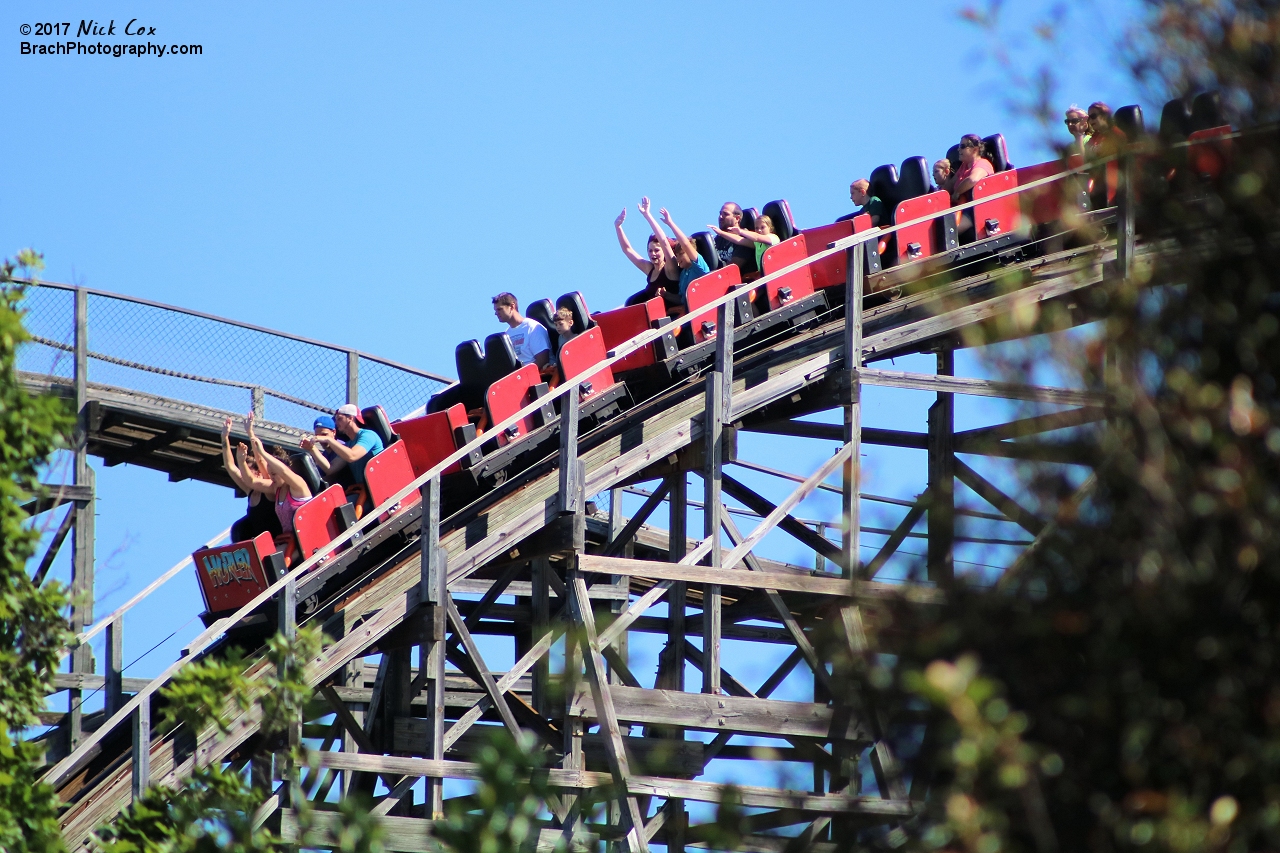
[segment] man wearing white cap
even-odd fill
[[[332,452],[334,457],[329,467],[327,479],[332,482],[333,476],[345,466],[350,469],[356,484],[354,488],[348,488],[348,496],[352,498],[355,505],[357,518],[362,517],[367,500],[367,490],[365,486],[364,471],[368,461],[384,449],[381,438],[374,431],[362,428],[363,418],[357,405],[349,403],[338,408],[333,416],[337,431],[337,436],[317,436],[314,443]]]

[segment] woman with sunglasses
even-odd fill
[[[1068,144],[1066,152],[1067,156],[1084,155],[1085,147],[1090,135],[1089,119],[1087,112],[1074,104],[1066,110],[1064,122],[1068,131],[1072,136],[1072,142]]]
[[[960,167],[954,174],[950,188],[952,204],[957,205],[971,201],[973,187],[982,180],[995,174],[995,170],[991,162],[984,155],[984,147],[982,139],[974,134],[967,134],[962,137],[959,147]],[[965,243],[972,242],[975,234],[971,214],[963,210],[956,215],[960,242]]]

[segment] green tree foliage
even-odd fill
[[[540,829],[537,820],[550,789],[544,777],[535,772],[540,766],[540,754],[531,751],[528,744],[517,743],[505,730],[494,733],[476,758],[480,767],[480,782],[472,798],[454,798],[447,803],[445,819],[434,828],[435,836],[449,849],[458,853],[512,853],[535,850]],[[564,850],[563,843],[556,850]]]
[[[1273,123],[1280,114],[1280,13],[1275,4],[1245,0],[1148,2],[1143,27],[1127,40],[1134,70],[1160,103],[1193,87],[1219,89],[1238,126],[1265,131],[1235,139],[1222,177],[1205,181],[1190,167],[1184,149],[1164,149],[1138,161],[1139,223],[1145,242],[1160,250],[1141,257],[1131,277],[1091,291],[1098,338],[1030,342],[1024,352],[999,364],[1015,380],[1051,360],[1057,369],[1113,396],[1107,423],[1097,430],[1096,488],[1084,502],[1074,499],[1082,475],[1051,466],[1025,465],[1022,494],[1053,527],[1015,577],[994,592],[960,582],[946,586],[942,608],[899,607],[879,634],[898,655],[854,662],[885,688],[884,707],[929,708],[926,736],[919,727],[898,734],[916,788],[931,791],[904,838],[914,848],[978,851],[1057,850],[1240,851],[1280,847],[1280,376],[1280,151]]]
[[[253,780],[245,768],[214,764],[196,769],[180,786],[156,786],[109,825],[101,828],[97,834],[104,853],[203,853],[220,849],[244,853],[285,849],[288,845],[255,814],[273,793]],[[292,720],[298,720],[312,690],[302,677],[303,663],[318,654],[323,638],[319,627],[303,626],[292,641],[278,633],[268,641],[266,659],[272,666],[257,678],[246,678],[247,661],[236,651],[221,659],[211,657],[183,668],[161,692],[166,704],[161,727],[185,726],[196,733],[210,726],[225,734],[228,730],[227,712],[258,707],[261,713],[260,733],[263,746],[276,746]],[[338,848],[345,853],[381,853],[381,829],[359,802],[343,803],[338,833]],[[295,785],[290,796],[298,805],[300,831],[305,835],[310,830],[312,811]],[[307,764],[305,748],[281,749],[281,756],[295,768]]]
[[[54,451],[66,446],[72,422],[62,402],[51,396],[31,396],[19,383],[15,372],[17,348],[29,338],[22,325],[21,304],[26,288],[14,278],[28,279],[42,268],[41,256],[27,249],[0,266],[0,671],[5,674],[0,680],[0,849],[11,851],[49,851],[61,849],[52,790],[38,783],[38,751],[23,741],[18,732],[36,722],[36,712],[43,709],[60,650],[68,638],[67,623],[60,613],[67,600],[61,586],[51,582],[37,588],[28,575],[26,565],[40,539],[40,530],[31,526],[21,505],[41,492],[37,471]]]

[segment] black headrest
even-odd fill
[[[756,231],[756,223],[760,215],[760,211],[753,207],[743,209],[740,224],[742,228],[748,230]]]
[[[1192,98],[1189,96],[1181,98],[1173,99],[1165,104],[1161,113],[1159,132],[1160,139],[1167,142],[1174,142],[1184,140],[1191,131],[1191,110]]]
[[[554,320],[555,307],[549,299],[541,299],[529,304],[525,316],[541,324],[551,335],[555,335]]]
[[[1009,170],[1013,167],[1009,160],[1006,143],[1002,134],[996,133],[983,139],[985,155],[997,173]]]
[[[1126,105],[1115,110],[1113,114],[1113,120],[1115,124],[1125,135],[1130,141],[1136,141],[1145,135],[1145,127],[1141,105]]]
[[[893,202],[895,206],[902,201],[927,194],[931,183],[931,177],[929,165],[926,159],[921,156],[907,158],[902,162],[899,173],[897,191],[898,195]]]
[[[324,488],[324,482],[316,464],[309,452],[292,453],[290,457],[292,464],[293,470],[301,476],[307,484],[313,496],[318,495]]]
[[[1190,132],[1195,132],[1228,124],[1224,118],[1220,95],[1216,90],[1197,94],[1192,103],[1190,117]]]
[[[478,341],[470,340],[459,344],[455,350],[455,360],[460,384],[471,386],[487,384],[487,376],[484,359],[484,354]]]
[[[721,264],[714,245],[715,233],[707,231],[701,231],[689,236],[695,247],[710,271],[716,271]]]
[[[389,445],[398,439],[391,427],[390,422],[381,406],[371,406],[361,410],[361,415],[363,419],[365,428],[369,429],[375,432],[383,442],[384,447]]]
[[[585,300],[580,292],[575,291],[561,296],[556,303],[556,309],[565,308],[570,310],[574,318],[573,330],[575,334],[579,334],[586,330],[595,326],[595,321],[591,319]]]
[[[766,203],[763,209],[763,215],[768,215],[773,225],[774,233],[783,241],[787,240],[794,236],[797,232],[788,203],[784,198]]]
[[[871,173],[868,179],[869,185],[868,194],[880,198],[885,205],[891,208],[897,205],[898,179],[897,169],[892,163],[876,167]]]
[[[517,370],[521,365],[515,353],[510,339],[504,331],[488,336],[485,340],[485,365],[487,380],[486,385],[491,383]]]

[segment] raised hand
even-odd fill
[[[638,208],[642,215],[648,215],[650,210],[650,201],[648,197],[642,197],[638,206]]]
[[[232,426],[233,420],[229,415],[224,420],[222,432],[222,437],[224,441],[229,441],[229,437]]]
[[[669,226],[672,226],[673,224],[670,214],[666,208],[661,208],[659,211],[659,215],[663,222]]]
[[[615,227],[621,228],[625,220],[627,212],[624,206],[619,216],[615,220]]]

